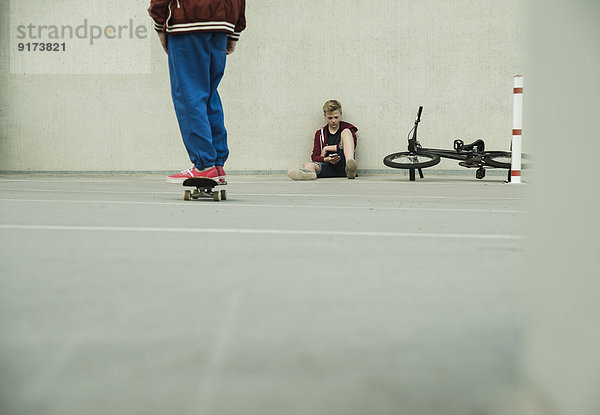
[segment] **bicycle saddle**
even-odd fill
[[[455,139],[454,142],[454,148],[457,152],[468,151],[473,151],[474,147],[476,152],[483,152],[485,149],[485,144],[483,140],[482,139],[478,139],[472,143],[471,144],[467,144],[465,145],[463,140],[459,139]]]

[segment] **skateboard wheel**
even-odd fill
[[[189,190],[185,190],[184,192],[183,199],[186,200],[191,200],[191,198],[192,192]]]
[[[215,201],[221,201],[221,192],[217,192],[219,191],[212,193],[213,199]]]
[[[227,192],[226,190],[222,190],[220,191],[221,195],[221,199],[223,200],[227,200]]]

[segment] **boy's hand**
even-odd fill
[[[162,46],[166,54],[167,53],[168,55],[168,45],[167,47],[168,42],[166,33],[162,32],[157,32],[159,38]]]
[[[341,157],[338,155],[334,155],[336,156],[329,156],[324,158],[324,161],[331,164],[336,164],[340,161]]]
[[[321,152],[321,156],[324,157],[326,156],[327,152],[333,152],[337,151],[337,146],[333,145],[329,145],[331,146],[327,146],[323,147],[323,148]]]
[[[238,41],[233,40],[230,38],[227,39],[226,51],[226,55],[228,55],[232,54],[235,50],[237,42]]]

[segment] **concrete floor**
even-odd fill
[[[504,184],[501,176],[477,180],[470,176],[429,176],[415,183],[400,175],[294,182],[279,176],[232,176],[228,186],[229,200],[218,203],[211,200],[182,201],[182,187],[164,182],[163,176],[25,176],[0,175],[0,412],[7,415],[186,414],[231,415],[270,414],[396,414],[457,415],[489,413],[492,403],[516,383],[519,334],[518,290],[523,254],[522,224],[529,185]]]

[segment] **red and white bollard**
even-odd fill
[[[511,183],[521,183],[522,133],[523,103],[523,75],[516,75],[514,78],[514,89],[513,128],[512,132],[511,159]]]

